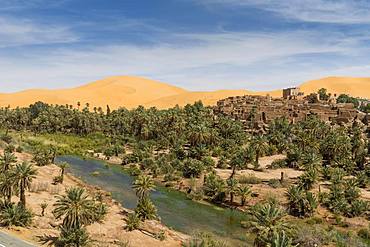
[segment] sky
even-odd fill
[[[121,75],[140,76],[165,82],[191,90],[237,89],[266,90],[298,85],[305,81],[328,76],[345,76],[370,77],[370,0],[52,0],[0,0],[0,92],[11,92],[32,88],[62,88],[73,87],[110,76]]]

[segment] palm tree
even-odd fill
[[[11,203],[11,199],[13,192],[14,187],[16,186],[14,176],[14,171],[7,171],[7,172],[0,174],[0,192],[4,197],[6,202],[9,204]]]
[[[274,235],[279,232],[285,230],[289,230],[289,225],[282,220],[285,215],[285,211],[275,203],[266,203],[264,204],[259,204],[250,210],[252,230],[256,233],[257,236],[255,240],[255,246],[266,246],[267,243],[271,243]]]
[[[56,204],[52,205],[56,208],[52,211],[57,220],[63,218],[63,226],[68,228],[72,228],[81,229],[84,225],[88,225],[94,222],[95,216],[95,210],[96,208],[93,200],[89,198],[89,197],[83,188],[75,187],[66,190],[66,195],[59,196],[55,197],[57,198]]]
[[[227,190],[230,196],[230,202],[232,205],[234,200],[234,196],[238,191],[238,180],[234,178],[231,178],[227,180],[227,186],[228,184]]]
[[[310,168],[304,172],[299,178],[299,187],[300,185],[303,189],[308,190],[312,189],[313,186],[317,181],[319,175],[317,170],[312,168]]]
[[[302,164],[304,165],[306,169],[318,169],[322,164],[322,157],[318,154],[316,152],[310,151],[312,152],[307,152],[303,154],[302,160]]]
[[[235,174],[236,174],[236,170],[241,169],[244,165],[245,167],[246,163],[250,161],[250,156],[248,151],[252,149],[247,148],[246,150],[245,150],[241,148],[237,148],[233,153],[229,163],[232,169],[232,172],[230,176],[230,179],[234,178]]]
[[[19,188],[20,198],[20,204],[24,207],[26,207],[26,203],[25,190],[29,188],[34,177],[35,179],[37,172],[33,167],[33,166],[27,163],[28,162],[24,162],[22,163],[17,165],[15,170],[14,177]]]
[[[151,191],[154,191],[155,185],[154,186],[154,181],[148,176],[144,175],[140,175],[134,182],[132,188],[135,190],[136,194],[139,198],[141,200],[145,197],[147,197]]]
[[[64,179],[65,169],[69,167],[69,164],[67,162],[63,162],[59,164],[58,165],[61,170],[60,177],[61,178],[60,183],[63,184]]]
[[[246,185],[242,185],[238,187],[238,191],[237,192],[238,196],[242,197],[241,198],[241,206],[245,206],[246,201],[247,197],[251,194],[251,190],[250,186]]]
[[[251,144],[251,145],[255,152],[255,160],[258,165],[259,162],[259,157],[265,153],[266,153],[269,147],[267,140],[264,136],[260,135],[253,137]]]
[[[8,152],[4,152],[4,154],[2,155],[0,155],[0,163],[2,167],[1,166],[1,171],[4,172],[8,171],[11,168],[12,164],[16,162],[17,160],[16,156],[12,153]]]

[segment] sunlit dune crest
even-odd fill
[[[196,92],[190,91],[164,83],[139,77],[125,76],[115,76],[100,80],[76,88],[52,90],[40,89],[34,89],[8,94],[0,94],[0,106],[20,107],[27,106],[37,101],[42,101],[50,104],[69,105],[76,107],[78,101],[82,105],[89,103],[91,107],[102,107],[104,110],[107,104],[112,110],[120,107],[133,108],[142,105],[146,107],[156,107],[162,109],[172,107],[176,105],[183,106],[189,103],[193,103],[200,100],[206,105],[213,105],[219,100],[231,96],[244,95],[248,94],[255,95],[270,95],[274,97],[281,97],[281,90],[277,90],[268,92],[256,92],[245,90],[220,90],[209,92]],[[338,94],[345,93],[357,97],[370,98],[370,78],[330,77],[321,79],[309,81],[300,86],[301,90],[306,94],[316,91],[321,88],[326,88],[329,92]]]

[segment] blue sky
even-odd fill
[[[96,0],[0,0],[0,92],[10,92],[30,88],[61,88],[75,86],[113,75],[133,75],[146,77],[166,82],[192,90],[239,89],[266,90],[295,85],[308,80],[328,76],[347,76],[370,77],[370,1],[364,0]]]

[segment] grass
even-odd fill
[[[58,147],[58,154],[61,155],[71,154],[77,155],[84,156],[88,150],[92,150],[96,152],[101,152],[109,143],[109,139],[104,134],[100,133],[93,134],[82,137],[76,135],[70,134],[60,134],[62,133],[49,134],[47,133],[34,135],[36,134],[29,132],[18,133],[20,132],[10,132],[10,134],[13,138],[13,143],[18,144],[22,144],[22,148],[27,152],[32,152],[36,148],[42,146],[52,145]]]
[[[262,182],[262,180],[258,178],[253,174],[247,174],[249,175],[244,175],[240,176],[239,181],[242,184],[261,184]]]

